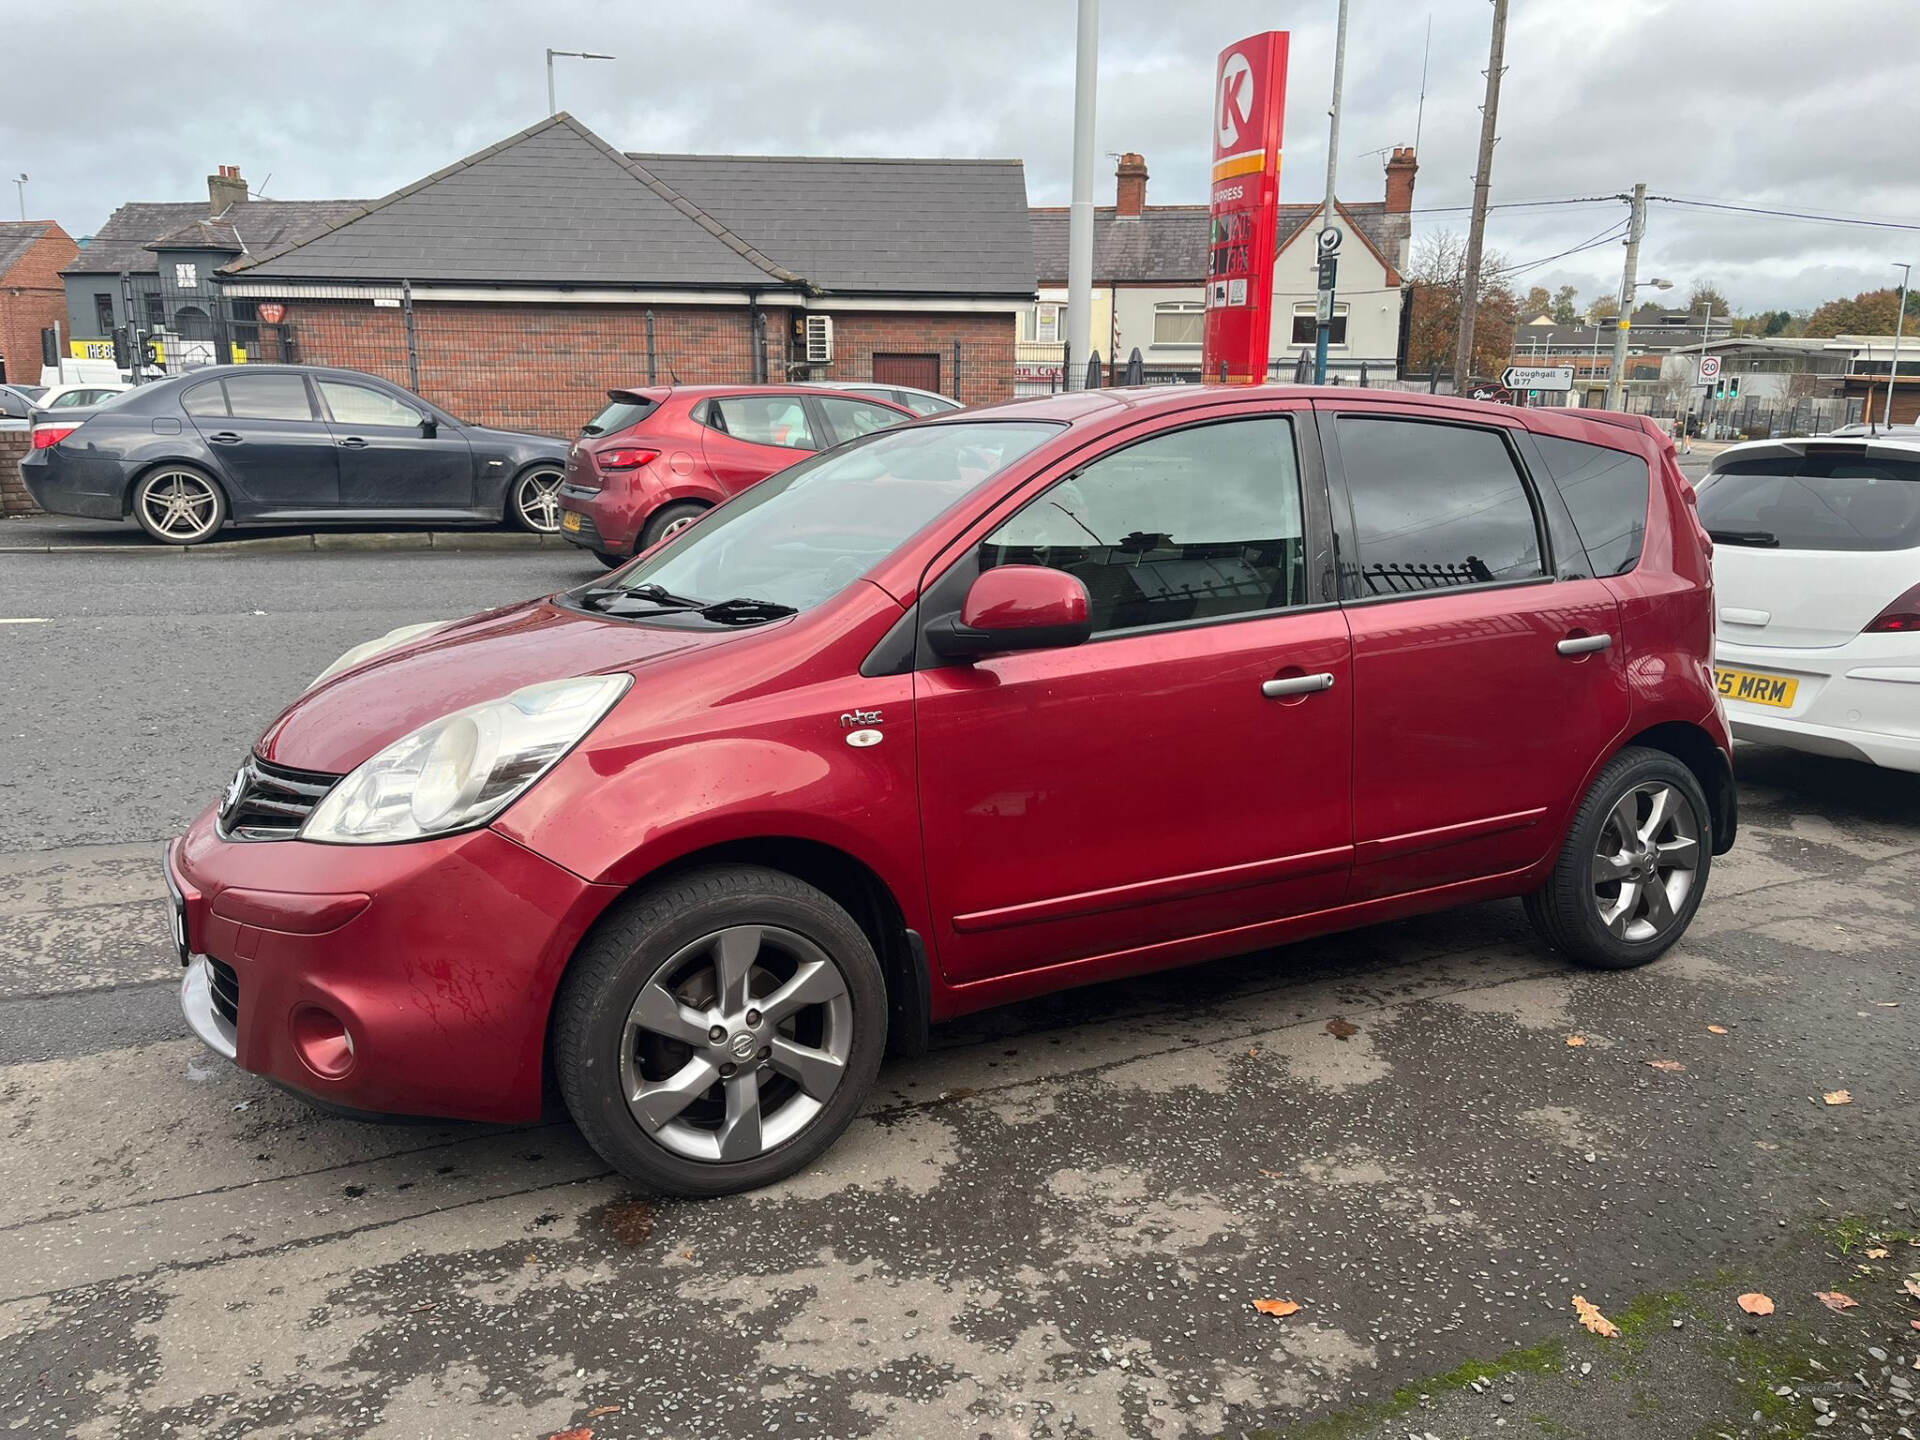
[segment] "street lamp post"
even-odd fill
[[[546,73],[550,115],[558,114],[553,63],[556,57],[579,58],[586,60],[603,60],[610,61],[618,58],[611,55],[592,52],[574,52],[547,48],[545,52],[546,62]]]
[[[24,198],[24,190],[29,178],[27,172],[21,172],[13,182],[16,186],[21,220],[27,220],[27,213]]]
[[[1911,264],[1907,262],[1892,262],[1903,271],[1903,280],[1900,288],[1892,355],[1890,366],[1883,419],[1890,429],[1893,424],[1894,388],[1903,331],[1905,310],[1910,278]]]

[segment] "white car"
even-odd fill
[[[1715,543],[1716,678],[1735,737],[1920,773],[1920,440],[1882,436],[1762,441],[1732,446],[1715,457],[1697,492],[1699,516]]]
[[[33,402],[36,410],[53,410],[94,406],[110,396],[132,388],[124,382],[86,381],[75,381],[51,385]]]

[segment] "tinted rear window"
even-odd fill
[[[592,420],[582,427],[581,434],[587,437],[616,434],[625,431],[648,417],[658,408],[657,402],[639,397],[616,397]]]
[[[1644,458],[1596,445],[1537,435],[1537,442],[1570,512],[1597,575],[1622,575],[1635,567],[1642,551],[1649,503],[1650,469]]]
[[[1699,515],[1711,535],[1721,542],[1807,550],[1880,551],[1920,548],[1920,454],[1913,458],[1870,456],[1861,450],[1817,449],[1804,456],[1788,455],[1738,459],[1704,481],[1699,491]]]

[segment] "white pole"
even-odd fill
[[[549,102],[549,116],[557,113],[557,105],[554,72],[554,63],[555,51],[551,48],[546,48],[545,52],[546,74]]]
[[[1095,163],[1095,128],[1099,0],[1078,0],[1075,97],[1069,239],[1067,329],[1067,374],[1063,375],[1063,389],[1081,388],[1087,362],[1092,350],[1092,299],[1094,224],[1093,175]],[[1075,365],[1081,378],[1076,380]]]
[[[1893,262],[1904,273],[1900,290],[1892,357],[1890,366],[1883,419],[1889,428],[1894,424],[1893,414],[1894,388],[1900,352],[1911,265],[1905,262]]]
[[[1336,228],[1335,194],[1348,10],[1348,0],[1339,0],[1337,20],[1335,56],[1331,95],[1326,187],[1322,218],[1322,229]],[[1329,344],[1334,302],[1334,286],[1323,282],[1319,287],[1314,374],[1315,385],[1325,385],[1327,376]],[[1257,263],[1272,263],[1264,258]]]

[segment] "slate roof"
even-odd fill
[[[1030,297],[1034,289],[1023,164],[1016,160],[850,158],[786,156],[712,156],[637,153],[630,159],[821,289],[836,293],[872,292]]]
[[[985,294],[1030,296],[1032,289],[1023,167],[1012,161],[918,161],[621,154],[568,115],[562,113],[346,216],[327,232],[228,267],[250,279],[443,282],[801,289],[839,293]]]
[[[1200,284],[1206,279],[1210,229],[1208,206],[1148,206],[1139,218],[1120,218],[1111,207],[1095,210],[1094,283]],[[1061,285],[1067,283],[1068,211],[1063,207],[1042,207],[1031,210],[1032,245],[1038,278],[1042,284]],[[1382,255],[1388,251],[1383,202],[1349,204],[1340,201],[1339,207]],[[1317,202],[1279,206],[1276,253],[1321,208]]]
[[[348,199],[303,201],[253,200],[229,207],[222,224],[209,216],[206,202],[133,202],[120,206],[62,274],[156,273],[159,261],[151,245],[188,236],[195,226],[208,221],[211,234],[223,234],[232,244],[209,243],[208,249],[236,248],[259,255],[321,231],[365,206],[365,201]]]
[[[33,245],[50,232],[51,224],[45,221],[0,221],[0,277],[2,277],[24,258]]]

